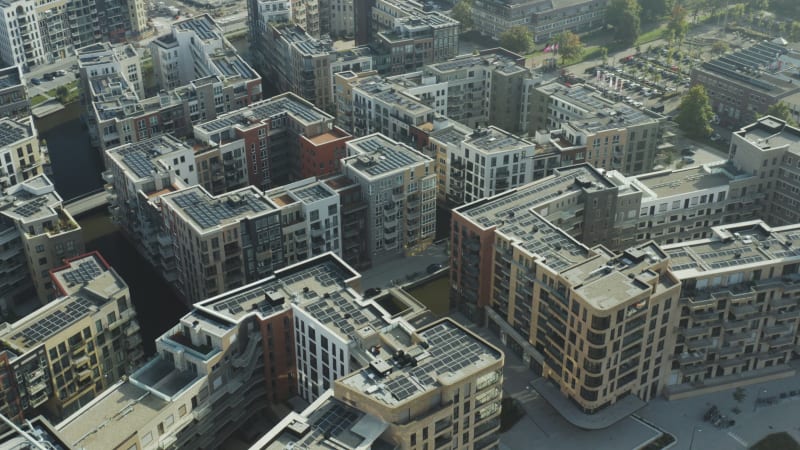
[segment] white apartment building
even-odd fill
[[[339,194],[325,182],[309,178],[266,191],[264,195],[271,201],[280,212],[283,237],[284,254],[286,263],[291,264],[328,252],[332,252],[340,257],[342,253],[342,239],[341,216],[339,211],[340,199]]]
[[[102,174],[106,181],[112,220],[122,228],[136,245],[138,250],[157,270],[168,281],[173,282],[177,280],[173,243],[161,217],[160,196],[180,188],[198,184],[197,172],[192,148],[170,136],[164,135],[157,137],[109,149],[106,153],[106,171]]]
[[[77,50],[79,69],[82,75],[80,79],[89,79],[108,74],[119,74],[140,99],[145,97],[140,57],[135,47],[130,44],[113,45],[107,42],[103,42],[83,47]],[[91,107],[91,99],[87,98],[88,106]],[[84,91],[85,96],[89,91]]]
[[[342,160],[343,173],[361,186],[363,195],[368,204],[368,218],[369,228],[368,246],[373,260],[381,255],[407,255],[419,252],[431,244],[435,234],[436,216],[436,177],[432,159],[412,149],[406,145],[392,140],[380,134],[373,134],[347,142],[348,157]]]
[[[264,22],[262,24],[271,23],[282,23],[292,21],[292,2],[289,0],[255,0],[248,3],[253,5],[256,9],[256,14],[259,20]]]
[[[533,164],[536,148],[535,144],[491,125],[491,127],[477,129],[458,142],[450,142],[444,155],[441,150],[435,159],[446,159],[446,197],[454,199],[463,198],[463,202],[467,203],[492,196],[532,181]]]
[[[9,118],[0,118],[0,191],[14,185],[44,173],[45,165],[49,164],[49,158],[46,147],[40,143],[37,131],[31,115],[17,120],[13,120]]]
[[[51,181],[44,175],[39,175],[7,189],[4,196],[0,198],[0,239],[2,251],[3,270],[0,276],[0,301],[6,309],[16,302],[23,302],[29,299],[31,284],[39,301],[43,304],[53,299],[56,295],[50,277],[50,269],[61,266],[64,259],[84,253],[84,243],[80,226],[62,206],[62,200]]]
[[[0,58],[7,65],[20,65],[25,70],[45,62],[45,54],[40,33],[36,11],[36,2],[32,0],[3,0],[0,4],[0,13],[3,17],[0,21]]]
[[[355,16],[353,8],[353,0],[328,0],[330,10],[328,13],[330,17],[330,28],[329,33],[332,37],[342,39],[350,39],[354,36],[355,22]]]

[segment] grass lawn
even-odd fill
[[[585,47],[583,52],[579,57],[565,60],[562,66],[567,66],[577,64],[587,60],[601,58],[601,46],[592,45]]]
[[[449,276],[446,275],[408,290],[407,293],[415,298],[429,309],[434,314],[440,317],[445,316],[449,313],[449,295],[450,291],[449,280]]]
[[[634,45],[640,45],[648,43],[656,40],[662,38],[666,29],[666,24],[662,24],[650,30],[639,35]]]
[[[38,94],[32,98],[31,101],[31,106],[34,107],[48,100],[48,97],[45,96],[41,94]]]
[[[790,435],[786,432],[781,432],[779,433],[775,433],[768,435],[750,448],[752,450],[800,450],[800,444]]]

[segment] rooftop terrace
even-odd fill
[[[405,348],[395,348],[392,358],[382,361],[375,361],[368,367],[335,381],[347,388],[358,392],[393,408],[397,408],[423,394],[431,391],[442,385],[449,385],[493,366],[503,360],[503,353],[450,319],[444,319],[417,330],[414,334],[411,345]]]
[[[771,116],[764,116],[754,123],[744,127],[740,130],[734,133],[741,137],[754,146],[762,150],[767,150],[785,147],[800,152],[800,129],[788,125],[783,121]]]
[[[221,116],[216,119],[197,125],[196,128],[206,133],[212,137],[216,133],[235,127],[244,129],[268,119],[280,117],[284,115],[288,115],[304,125],[308,125],[326,120],[331,120],[332,116],[328,115],[300,97],[292,93],[287,93],[254,103],[246,107]]]
[[[534,149],[534,144],[524,139],[493,126],[483,129],[477,129],[467,137],[465,143],[487,152],[502,152],[511,151],[519,149]]]

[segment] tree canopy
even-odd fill
[[[472,6],[471,0],[459,0],[455,5],[451,12],[451,17],[459,22],[461,26],[461,32],[467,31],[473,27]]]
[[[709,123],[714,115],[710,105],[708,96],[703,85],[695,85],[690,88],[687,93],[683,96],[679,107],[680,111],[675,120],[683,131],[691,138],[706,138],[713,130]]]
[[[679,5],[675,5],[672,10],[671,16],[666,29],[668,33],[674,33],[674,38],[681,42],[685,36],[688,30],[688,24],[687,19],[688,13],[686,9]]]
[[[639,4],[641,8],[640,16],[642,21],[655,22],[667,14],[671,9],[674,2],[673,0],[639,0]]]
[[[558,44],[558,51],[562,58],[562,62],[568,60],[580,57],[583,53],[584,47],[580,40],[579,36],[570,31],[566,31],[557,36],[556,41]]]
[[[533,36],[527,27],[522,25],[518,25],[509,28],[500,35],[500,46],[506,49],[517,53],[524,54],[528,52],[533,46]]]
[[[727,42],[722,40],[718,40],[713,43],[711,48],[711,52],[716,55],[721,55],[727,52],[730,48]]]
[[[641,8],[637,0],[611,0],[607,8],[606,16],[609,24],[614,27],[614,36],[616,41],[622,44],[629,46],[634,44],[640,33],[640,14]]]
[[[767,109],[767,114],[783,120],[788,124],[792,126],[796,126],[797,124],[793,117],[790,109],[788,105],[782,101],[780,101],[772,105]]]

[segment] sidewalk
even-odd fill
[[[407,257],[399,257],[374,261],[373,267],[362,272],[362,286],[364,290],[376,287],[384,289],[392,286],[392,280],[397,284],[404,284],[410,281],[407,277],[416,273],[418,278],[427,275],[427,267],[432,264],[449,264],[446,241],[429,247],[420,254]]]

